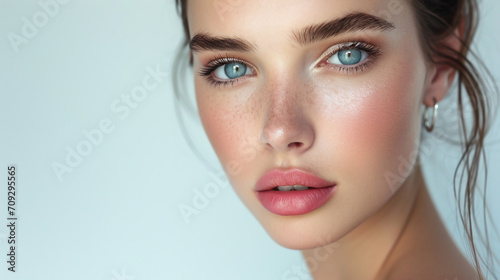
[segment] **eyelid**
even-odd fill
[[[220,67],[230,63],[236,62],[244,64],[251,70],[254,76],[256,72],[256,68],[250,63],[238,58],[226,55],[224,56],[219,55],[214,58],[204,65],[199,71],[199,75],[204,77],[209,83],[215,86],[226,86],[230,84],[233,85],[249,77],[251,75],[246,75],[236,78],[232,79],[220,80],[214,77],[213,76],[214,72]]]
[[[373,44],[360,41],[348,41],[350,42],[340,43],[332,46],[327,49],[311,66],[313,68],[319,66],[319,67],[324,66],[321,64],[331,64],[326,62],[328,59],[338,52],[349,49],[358,49],[362,51],[365,51],[368,55],[367,59],[373,59],[381,53],[380,48]],[[352,66],[335,66],[341,68],[351,68],[356,66],[354,65]],[[360,64],[364,64],[363,62]]]
[[[241,59],[229,56],[216,56],[215,58],[209,61],[206,65],[202,66],[199,72],[200,76],[208,76],[219,67],[224,65],[227,64],[236,62],[244,64],[255,72],[255,68],[252,64]]]

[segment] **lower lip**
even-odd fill
[[[279,191],[275,190],[261,191],[257,192],[257,196],[262,205],[268,210],[274,214],[286,216],[306,214],[319,208],[327,202],[332,195],[335,186],[329,186],[331,187],[317,188],[311,188],[306,190],[296,191]]]

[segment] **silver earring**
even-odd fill
[[[434,105],[433,107],[426,107],[424,115],[424,126],[428,132],[432,132],[432,131],[434,127],[437,115],[438,105],[437,101],[435,97],[433,97]],[[429,109],[430,109],[433,108],[432,118],[430,122],[429,120]]]

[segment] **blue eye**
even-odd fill
[[[215,77],[216,77],[221,80],[226,80],[235,79],[243,76],[246,75],[252,74],[252,70],[243,63],[239,62],[232,62],[220,66],[216,69],[215,69],[214,73]]]
[[[351,65],[355,65],[365,60],[368,56],[367,52],[362,50],[356,49],[345,49],[347,50],[342,50],[335,53],[327,60],[330,63],[338,65],[345,65],[349,66]]]

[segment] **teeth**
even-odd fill
[[[308,189],[308,187],[299,185],[294,185],[294,189],[299,191],[300,190],[304,190]]]
[[[300,185],[294,185],[292,186],[279,186],[276,188],[280,191],[295,191],[304,190],[308,189],[308,187]]]
[[[295,186],[279,186],[277,187],[279,191],[289,191],[295,188],[293,187]]]

